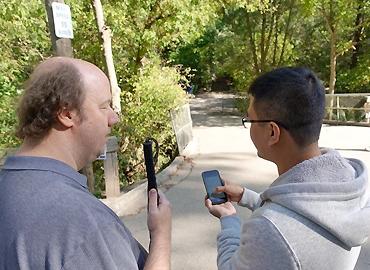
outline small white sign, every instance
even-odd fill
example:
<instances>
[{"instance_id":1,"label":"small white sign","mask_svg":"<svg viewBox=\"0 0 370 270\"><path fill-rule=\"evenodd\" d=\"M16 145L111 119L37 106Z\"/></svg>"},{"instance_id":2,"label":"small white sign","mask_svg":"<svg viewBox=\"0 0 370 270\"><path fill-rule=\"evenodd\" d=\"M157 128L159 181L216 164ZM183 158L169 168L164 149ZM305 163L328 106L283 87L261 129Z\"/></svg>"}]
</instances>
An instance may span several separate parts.
<instances>
[{"instance_id":1,"label":"small white sign","mask_svg":"<svg viewBox=\"0 0 370 270\"><path fill-rule=\"evenodd\" d=\"M52 9L54 21L55 35L60 38L67 38L72 39L73 37L73 31L71 14L70 7L67 5L62 3L54 2L52 4Z\"/></svg>"},{"instance_id":2,"label":"small white sign","mask_svg":"<svg viewBox=\"0 0 370 270\"><path fill-rule=\"evenodd\" d=\"M97 160L106 160L107 145L105 145L105 147L103 151L101 153L97 158Z\"/></svg>"}]
</instances>

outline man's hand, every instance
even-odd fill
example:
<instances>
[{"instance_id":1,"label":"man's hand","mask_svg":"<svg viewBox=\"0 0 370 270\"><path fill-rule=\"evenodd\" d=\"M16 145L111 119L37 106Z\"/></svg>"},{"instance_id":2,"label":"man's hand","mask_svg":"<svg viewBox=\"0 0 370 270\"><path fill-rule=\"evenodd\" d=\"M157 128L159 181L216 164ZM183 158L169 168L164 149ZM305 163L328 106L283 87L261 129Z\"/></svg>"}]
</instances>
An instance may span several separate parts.
<instances>
[{"instance_id":1,"label":"man's hand","mask_svg":"<svg viewBox=\"0 0 370 270\"><path fill-rule=\"evenodd\" d=\"M221 192L225 192L228 196L228 198L230 201L237 202L237 203L241 200L244 190L244 188L238 185L229 183L230 182L224 181L225 182L225 186L220 186L216 188L216 192L221 193Z\"/></svg>"},{"instance_id":2,"label":"man's hand","mask_svg":"<svg viewBox=\"0 0 370 270\"><path fill-rule=\"evenodd\" d=\"M211 214L216 217L219 218L226 216L232 215L236 214L236 211L234 207L231 202L227 202L222 204L216 205L212 205L211 199L205 198L205 205L208 209Z\"/></svg>"},{"instance_id":3,"label":"man's hand","mask_svg":"<svg viewBox=\"0 0 370 270\"><path fill-rule=\"evenodd\" d=\"M156 189L152 189L149 191L148 206L148 216L147 221L148 227L150 234L150 238L149 255L145 264L144 270L155 270L159 269L170 270L171 237L171 206L169 202L163 193L159 191L159 203L157 206L157 197L158 195Z\"/></svg>"},{"instance_id":4,"label":"man's hand","mask_svg":"<svg viewBox=\"0 0 370 270\"><path fill-rule=\"evenodd\" d=\"M163 193L159 191L159 203L157 206L157 197L158 195L156 189L152 189L149 191L148 212L148 220L147 218L148 227L151 237L162 236L170 237L171 233L171 206L169 202Z\"/></svg>"}]
</instances>

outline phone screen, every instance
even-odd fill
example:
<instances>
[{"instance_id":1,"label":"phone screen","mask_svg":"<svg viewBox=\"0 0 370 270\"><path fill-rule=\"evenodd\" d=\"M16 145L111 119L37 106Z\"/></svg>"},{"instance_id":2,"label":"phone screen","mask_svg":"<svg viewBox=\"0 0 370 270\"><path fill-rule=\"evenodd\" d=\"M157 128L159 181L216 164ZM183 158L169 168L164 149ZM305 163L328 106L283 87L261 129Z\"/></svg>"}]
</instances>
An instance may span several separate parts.
<instances>
[{"instance_id":1,"label":"phone screen","mask_svg":"<svg viewBox=\"0 0 370 270\"><path fill-rule=\"evenodd\" d=\"M202 173L202 176L208 197L209 197L213 204L219 204L223 203L227 201L227 197L225 193L214 193L216 187L220 186L224 185L223 184L218 171L217 170L213 170L211 171L206 171Z\"/></svg>"}]
</instances>

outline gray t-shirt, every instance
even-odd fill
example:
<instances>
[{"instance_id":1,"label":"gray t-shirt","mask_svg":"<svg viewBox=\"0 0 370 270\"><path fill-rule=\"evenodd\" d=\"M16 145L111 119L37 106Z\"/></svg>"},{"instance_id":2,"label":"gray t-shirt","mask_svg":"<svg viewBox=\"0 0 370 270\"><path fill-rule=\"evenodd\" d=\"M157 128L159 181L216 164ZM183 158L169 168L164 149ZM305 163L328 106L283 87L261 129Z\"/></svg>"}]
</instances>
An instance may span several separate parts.
<instances>
[{"instance_id":1,"label":"gray t-shirt","mask_svg":"<svg viewBox=\"0 0 370 270\"><path fill-rule=\"evenodd\" d=\"M86 177L80 174L65 163L49 158L14 156L7 159L0 173L0 269L24 270L33 269L67 270L102 269L110 270L121 269L143 269L147 254L145 250L134 238L115 213L88 192Z\"/></svg>"}]
</instances>

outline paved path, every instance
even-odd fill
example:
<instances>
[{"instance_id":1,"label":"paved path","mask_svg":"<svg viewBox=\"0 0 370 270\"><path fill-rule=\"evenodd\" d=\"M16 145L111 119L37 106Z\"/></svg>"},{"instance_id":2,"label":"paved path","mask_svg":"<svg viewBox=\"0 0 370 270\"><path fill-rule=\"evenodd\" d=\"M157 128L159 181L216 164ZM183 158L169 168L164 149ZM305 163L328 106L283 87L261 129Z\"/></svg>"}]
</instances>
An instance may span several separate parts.
<instances>
[{"instance_id":1,"label":"paved path","mask_svg":"<svg viewBox=\"0 0 370 270\"><path fill-rule=\"evenodd\" d=\"M198 154L194 155L187 161L173 178L172 187L165 192L173 206L173 233L172 270L216 270L216 236L220 229L218 220L210 215L203 205L204 189L200 174L203 170L218 169L224 178L244 185L257 191L261 191L269 185L277 176L275 165L256 157L256 151L249 137L249 130L241 127L241 118L233 108L232 95L206 94L191 100L192 115L194 124L194 135L198 143ZM356 127L323 127L320 146L338 148L345 156L361 158L370 166L370 152L362 151L370 145L370 128ZM134 216L123 217L125 224L129 227L133 234L144 246L148 248L148 234L146 226L146 213L144 211ZM356 270L370 270L370 243L362 251ZM245 208L237 207L238 211L243 218L247 218L251 213Z\"/></svg>"}]
</instances>

